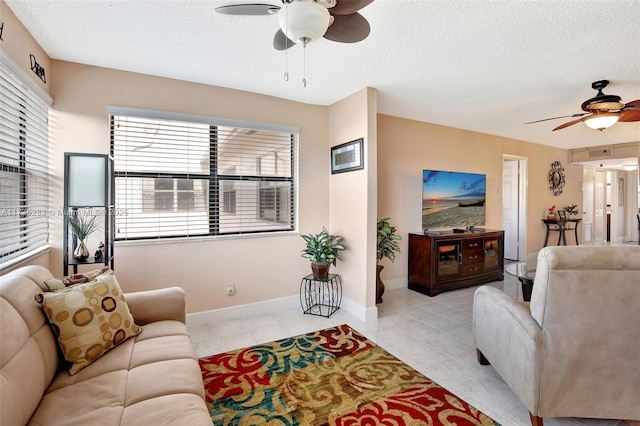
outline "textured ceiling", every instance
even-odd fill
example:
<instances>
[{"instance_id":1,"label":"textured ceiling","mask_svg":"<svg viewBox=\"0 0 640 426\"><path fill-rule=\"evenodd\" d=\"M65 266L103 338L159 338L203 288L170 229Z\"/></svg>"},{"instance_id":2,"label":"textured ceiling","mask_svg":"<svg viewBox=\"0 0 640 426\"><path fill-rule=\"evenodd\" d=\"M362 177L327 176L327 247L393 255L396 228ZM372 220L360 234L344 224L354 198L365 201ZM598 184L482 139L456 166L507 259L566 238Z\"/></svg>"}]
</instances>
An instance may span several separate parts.
<instances>
[{"instance_id":1,"label":"textured ceiling","mask_svg":"<svg viewBox=\"0 0 640 426\"><path fill-rule=\"evenodd\" d=\"M378 112L448 126L566 148L640 141L640 123L619 123L604 132L593 131L581 123L555 133L550 130L568 119L525 125L528 121L580 112L580 104L597 93L590 88L593 81L604 79L612 81L604 93L620 95L624 103L640 98L640 1L444 1L376 0L360 12L371 24L371 34L366 40L351 45L321 39L306 48L306 89L300 84L303 77L303 49L299 45L287 51L289 82L284 82L285 53L272 49L272 38L278 27L276 16L232 16L215 13L215 7L242 2L229 0L177 1L144 0L44 1L4 0L51 58L244 90L314 104L329 105L367 86L378 89ZM279 0L267 0L262 3L281 4Z\"/></svg>"}]
</instances>

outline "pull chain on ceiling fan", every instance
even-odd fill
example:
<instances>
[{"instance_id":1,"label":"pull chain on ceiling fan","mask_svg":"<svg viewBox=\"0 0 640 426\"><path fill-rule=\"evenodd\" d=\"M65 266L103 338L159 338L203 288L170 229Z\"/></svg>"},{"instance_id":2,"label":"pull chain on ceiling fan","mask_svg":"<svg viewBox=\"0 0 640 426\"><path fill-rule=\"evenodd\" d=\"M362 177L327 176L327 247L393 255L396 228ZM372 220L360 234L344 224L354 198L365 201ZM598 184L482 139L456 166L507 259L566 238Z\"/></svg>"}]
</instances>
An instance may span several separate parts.
<instances>
[{"instance_id":1,"label":"pull chain on ceiling fan","mask_svg":"<svg viewBox=\"0 0 640 426\"><path fill-rule=\"evenodd\" d=\"M581 104L581 109L586 112L571 115L554 117L525 123L530 124L563 118L572 118L581 117L556 127L553 131L560 130L580 122L584 122L590 128L602 131L618 122L635 122L640 121L640 99L625 104L621 102L621 98L616 95L607 95L603 93L603 89L609 84L609 80L601 80L592 83L592 88L598 92L596 96L587 100Z\"/></svg>"},{"instance_id":2,"label":"pull chain on ceiling fan","mask_svg":"<svg viewBox=\"0 0 640 426\"><path fill-rule=\"evenodd\" d=\"M280 28L275 34L273 40L273 45L276 50L285 50L285 68L284 79L288 82L288 59L286 51L297 43L302 43L304 50L303 69L306 69L306 45L322 37L333 41L345 43L354 43L365 39L370 34L370 27L368 22L358 11L374 1L372 0L281 0L285 7L269 4L232 4L216 8L217 13L236 15L277 15ZM306 76L303 75L303 87L306 87Z\"/></svg>"}]
</instances>

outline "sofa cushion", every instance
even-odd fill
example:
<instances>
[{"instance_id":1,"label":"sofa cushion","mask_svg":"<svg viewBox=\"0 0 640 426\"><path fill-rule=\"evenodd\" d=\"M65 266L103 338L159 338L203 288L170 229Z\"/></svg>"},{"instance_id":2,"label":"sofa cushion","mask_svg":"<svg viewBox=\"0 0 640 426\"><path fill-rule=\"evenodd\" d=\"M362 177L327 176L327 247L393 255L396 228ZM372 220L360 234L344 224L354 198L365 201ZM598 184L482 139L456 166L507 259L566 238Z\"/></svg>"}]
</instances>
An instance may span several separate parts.
<instances>
[{"instance_id":1,"label":"sofa cushion","mask_svg":"<svg viewBox=\"0 0 640 426\"><path fill-rule=\"evenodd\" d=\"M69 373L73 375L110 350L131 337L138 335L141 330L134 322L119 285L114 275L101 274L93 282L75 285L61 292L39 294L37 298L49 320L57 337L61 349L66 360L71 363Z\"/></svg>"},{"instance_id":2,"label":"sofa cushion","mask_svg":"<svg viewBox=\"0 0 640 426\"><path fill-rule=\"evenodd\" d=\"M157 321L146 326L139 335L125 342L76 374L72 376L63 371L57 375L43 397L39 407L28 425L56 425L118 424L127 425L152 424L212 424L204 402L204 393L198 361L185 325L177 321Z\"/></svg>"}]
</instances>

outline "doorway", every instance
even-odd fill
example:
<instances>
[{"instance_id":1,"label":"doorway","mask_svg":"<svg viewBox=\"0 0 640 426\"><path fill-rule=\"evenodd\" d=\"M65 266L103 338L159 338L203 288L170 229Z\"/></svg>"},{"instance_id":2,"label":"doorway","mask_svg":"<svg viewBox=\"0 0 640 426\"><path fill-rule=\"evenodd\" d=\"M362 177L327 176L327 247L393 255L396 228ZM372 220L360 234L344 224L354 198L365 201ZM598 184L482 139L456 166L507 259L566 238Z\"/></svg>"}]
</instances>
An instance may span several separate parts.
<instances>
[{"instance_id":1,"label":"doorway","mask_svg":"<svg viewBox=\"0 0 640 426\"><path fill-rule=\"evenodd\" d=\"M517 261L526 259L526 175L527 159L523 157L503 155L502 201L503 211L504 247L504 259Z\"/></svg>"}]
</instances>

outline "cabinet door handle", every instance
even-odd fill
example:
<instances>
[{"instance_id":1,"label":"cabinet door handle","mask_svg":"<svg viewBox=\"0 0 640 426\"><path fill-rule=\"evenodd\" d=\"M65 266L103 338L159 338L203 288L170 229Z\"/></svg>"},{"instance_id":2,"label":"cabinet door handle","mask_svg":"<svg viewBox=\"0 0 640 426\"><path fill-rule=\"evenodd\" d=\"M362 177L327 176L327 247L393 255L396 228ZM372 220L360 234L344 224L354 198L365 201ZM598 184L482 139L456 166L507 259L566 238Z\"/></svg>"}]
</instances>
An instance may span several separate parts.
<instances>
[{"instance_id":1,"label":"cabinet door handle","mask_svg":"<svg viewBox=\"0 0 640 426\"><path fill-rule=\"evenodd\" d=\"M474 256L469 256L469 259L477 259L478 257L478 255L472 255Z\"/></svg>"},{"instance_id":2,"label":"cabinet door handle","mask_svg":"<svg viewBox=\"0 0 640 426\"><path fill-rule=\"evenodd\" d=\"M468 245L470 246L468 247L478 247L478 243L473 243Z\"/></svg>"},{"instance_id":3,"label":"cabinet door handle","mask_svg":"<svg viewBox=\"0 0 640 426\"><path fill-rule=\"evenodd\" d=\"M473 272L478 270L478 268L476 267L472 267L468 269L470 270L468 271Z\"/></svg>"}]
</instances>

